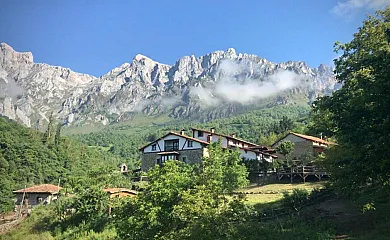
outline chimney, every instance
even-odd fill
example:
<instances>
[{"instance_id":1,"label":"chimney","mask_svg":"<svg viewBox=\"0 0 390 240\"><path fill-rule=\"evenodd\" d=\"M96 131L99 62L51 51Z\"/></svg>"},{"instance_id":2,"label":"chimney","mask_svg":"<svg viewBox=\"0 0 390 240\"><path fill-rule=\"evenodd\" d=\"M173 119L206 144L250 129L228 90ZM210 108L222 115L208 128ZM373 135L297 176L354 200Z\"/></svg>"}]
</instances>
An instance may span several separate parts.
<instances>
[{"instance_id":1,"label":"chimney","mask_svg":"<svg viewBox=\"0 0 390 240\"><path fill-rule=\"evenodd\" d=\"M213 133L215 133L215 128L213 126L211 129L210 127L210 132Z\"/></svg>"},{"instance_id":2,"label":"chimney","mask_svg":"<svg viewBox=\"0 0 390 240\"><path fill-rule=\"evenodd\" d=\"M237 134L233 133L232 132L231 137L235 138L237 136L235 135Z\"/></svg>"},{"instance_id":3,"label":"chimney","mask_svg":"<svg viewBox=\"0 0 390 240\"><path fill-rule=\"evenodd\" d=\"M183 128L180 132L180 135L184 135L185 131Z\"/></svg>"},{"instance_id":4,"label":"chimney","mask_svg":"<svg viewBox=\"0 0 390 240\"><path fill-rule=\"evenodd\" d=\"M211 143L212 141L212 135L211 134L207 136L207 142Z\"/></svg>"}]
</instances>

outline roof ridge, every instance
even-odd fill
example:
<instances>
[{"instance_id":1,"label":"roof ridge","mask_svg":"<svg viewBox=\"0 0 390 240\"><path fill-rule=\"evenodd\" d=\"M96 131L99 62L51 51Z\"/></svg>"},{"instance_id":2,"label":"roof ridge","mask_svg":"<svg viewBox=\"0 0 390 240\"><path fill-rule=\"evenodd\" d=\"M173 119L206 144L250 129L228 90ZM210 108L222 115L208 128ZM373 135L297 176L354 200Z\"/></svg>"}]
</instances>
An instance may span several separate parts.
<instances>
[{"instance_id":1,"label":"roof ridge","mask_svg":"<svg viewBox=\"0 0 390 240\"><path fill-rule=\"evenodd\" d=\"M305 139L319 142L327 144L334 144L333 142L327 141L325 140L314 136L302 134L294 132L291 131L290 133L299 137L305 138Z\"/></svg>"},{"instance_id":2,"label":"roof ridge","mask_svg":"<svg viewBox=\"0 0 390 240\"><path fill-rule=\"evenodd\" d=\"M235 137L225 134L218 133L214 132L214 133L208 130L201 129L195 128L190 128L193 130L203 131L209 133L216 135L217 135L230 138L236 140L251 144L257 146L261 146L259 145L246 140L236 137Z\"/></svg>"},{"instance_id":3,"label":"roof ridge","mask_svg":"<svg viewBox=\"0 0 390 240\"><path fill-rule=\"evenodd\" d=\"M208 144L210 143L196 138L195 138L185 135L172 131L169 131L168 133L153 141L139 148L139 150L142 150L155 142L156 142L162 139L170 134L177 135L175 136L180 136L194 141L204 144Z\"/></svg>"},{"instance_id":4,"label":"roof ridge","mask_svg":"<svg viewBox=\"0 0 390 240\"><path fill-rule=\"evenodd\" d=\"M62 189L62 187L52 184L42 184L38 185L35 185L25 188L13 191L15 193L32 192L47 192L52 193L57 192Z\"/></svg>"}]
</instances>

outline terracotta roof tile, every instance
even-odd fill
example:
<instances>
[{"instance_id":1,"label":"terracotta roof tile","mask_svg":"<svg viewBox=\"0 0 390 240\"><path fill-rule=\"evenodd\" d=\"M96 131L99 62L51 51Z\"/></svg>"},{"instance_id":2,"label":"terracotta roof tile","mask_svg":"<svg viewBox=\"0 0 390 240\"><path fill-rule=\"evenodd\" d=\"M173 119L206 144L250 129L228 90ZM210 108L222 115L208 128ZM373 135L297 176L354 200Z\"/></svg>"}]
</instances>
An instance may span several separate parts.
<instances>
[{"instance_id":1,"label":"terracotta roof tile","mask_svg":"<svg viewBox=\"0 0 390 240\"><path fill-rule=\"evenodd\" d=\"M320 143L327 145L334 145L335 143L323 140L323 139L316 137L302 134L294 133L296 132L291 132L289 133L299 137L312 141Z\"/></svg>"},{"instance_id":2,"label":"terracotta roof tile","mask_svg":"<svg viewBox=\"0 0 390 240\"><path fill-rule=\"evenodd\" d=\"M52 184L41 184L43 185L38 185L27 188L14 191L12 192L17 193L24 193L22 192L31 193L56 193L60 190L62 189L62 188Z\"/></svg>"},{"instance_id":3,"label":"terracotta roof tile","mask_svg":"<svg viewBox=\"0 0 390 240\"><path fill-rule=\"evenodd\" d=\"M174 132L170 132L166 134L152 142L151 142L144 146L138 149L141 150L142 150L152 144L160 140L169 135L174 135L182 137L193 141L198 142L202 144L208 145L209 143L205 141L200 140L186 135L183 135L179 133Z\"/></svg>"},{"instance_id":4,"label":"terracotta roof tile","mask_svg":"<svg viewBox=\"0 0 390 240\"><path fill-rule=\"evenodd\" d=\"M202 129L192 128L191 129L193 130L205 132L209 134L211 134L224 137L238 141L251 145L256 146L258 146L258 144L253 143L239 138L223 134L217 133L212 133L211 131Z\"/></svg>"}]
</instances>

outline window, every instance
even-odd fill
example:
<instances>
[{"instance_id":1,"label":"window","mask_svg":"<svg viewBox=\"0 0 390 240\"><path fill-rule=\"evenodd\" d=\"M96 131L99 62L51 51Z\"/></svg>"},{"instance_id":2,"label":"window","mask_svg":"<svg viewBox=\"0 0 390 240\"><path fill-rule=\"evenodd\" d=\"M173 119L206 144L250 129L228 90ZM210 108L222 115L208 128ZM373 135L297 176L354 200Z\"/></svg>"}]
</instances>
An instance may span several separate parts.
<instances>
[{"instance_id":1,"label":"window","mask_svg":"<svg viewBox=\"0 0 390 240\"><path fill-rule=\"evenodd\" d=\"M176 160L176 155L163 155L161 158L161 162L163 163L167 161L168 160Z\"/></svg>"},{"instance_id":2,"label":"window","mask_svg":"<svg viewBox=\"0 0 390 240\"><path fill-rule=\"evenodd\" d=\"M193 147L193 141L192 140L188 140L187 145L187 147Z\"/></svg>"},{"instance_id":3,"label":"window","mask_svg":"<svg viewBox=\"0 0 390 240\"><path fill-rule=\"evenodd\" d=\"M157 159L157 164L161 165L167 161L170 160L178 160L177 157L177 155L173 154L169 154L165 155L162 155L160 159Z\"/></svg>"},{"instance_id":4,"label":"window","mask_svg":"<svg viewBox=\"0 0 390 240\"><path fill-rule=\"evenodd\" d=\"M155 151L156 149L156 144L153 144L152 147L152 151Z\"/></svg>"},{"instance_id":5,"label":"window","mask_svg":"<svg viewBox=\"0 0 390 240\"><path fill-rule=\"evenodd\" d=\"M185 164L186 162L186 157L183 157L182 159Z\"/></svg>"},{"instance_id":6,"label":"window","mask_svg":"<svg viewBox=\"0 0 390 240\"><path fill-rule=\"evenodd\" d=\"M198 137L203 137L203 132L202 131L198 131Z\"/></svg>"},{"instance_id":7,"label":"window","mask_svg":"<svg viewBox=\"0 0 390 240\"><path fill-rule=\"evenodd\" d=\"M164 143L164 151L172 151L179 150L179 139L174 139L176 140L166 140Z\"/></svg>"}]
</instances>

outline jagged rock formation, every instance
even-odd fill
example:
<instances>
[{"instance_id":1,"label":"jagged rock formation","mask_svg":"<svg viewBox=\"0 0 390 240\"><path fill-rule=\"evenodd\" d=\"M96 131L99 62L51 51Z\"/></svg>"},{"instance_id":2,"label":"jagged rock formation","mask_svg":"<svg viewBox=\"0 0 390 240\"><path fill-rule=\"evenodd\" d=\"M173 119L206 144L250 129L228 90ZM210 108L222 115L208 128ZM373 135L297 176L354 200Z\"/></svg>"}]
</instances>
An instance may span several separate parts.
<instances>
[{"instance_id":1,"label":"jagged rock formation","mask_svg":"<svg viewBox=\"0 0 390 240\"><path fill-rule=\"evenodd\" d=\"M287 93L304 96L308 103L320 95L328 94L339 87L330 68L322 64L317 68L310 68L303 62L288 62L277 64L253 55L237 53L231 48L225 51L217 51L200 57L190 56L182 57L172 66L156 62L146 56L140 55L135 56L131 63L126 63L99 77L74 72L69 69L40 63L34 63L32 54L16 52L4 42L0 44L0 114L19 121L28 126L42 125L52 112L67 125L77 124L96 123L109 124L110 122L127 120L132 114L141 112L145 114L167 113L174 118L193 118L203 120L226 116L252 109L264 101L269 101L275 104L285 104L289 102Z\"/></svg>"}]
</instances>

